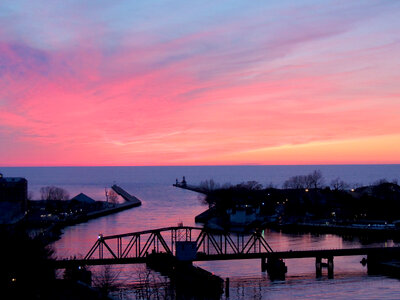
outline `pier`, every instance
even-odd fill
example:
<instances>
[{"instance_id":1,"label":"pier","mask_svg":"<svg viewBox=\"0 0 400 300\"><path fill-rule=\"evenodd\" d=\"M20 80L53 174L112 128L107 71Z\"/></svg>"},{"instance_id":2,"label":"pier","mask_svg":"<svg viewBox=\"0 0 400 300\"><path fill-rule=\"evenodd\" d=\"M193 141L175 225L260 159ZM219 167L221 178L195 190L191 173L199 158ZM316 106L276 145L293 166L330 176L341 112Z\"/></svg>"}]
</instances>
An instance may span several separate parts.
<instances>
[{"instance_id":1,"label":"pier","mask_svg":"<svg viewBox=\"0 0 400 300\"><path fill-rule=\"evenodd\" d=\"M120 187L115 184L111 187L111 188L127 202L133 206L139 206L141 205L141 201L136 197L130 194Z\"/></svg>"},{"instance_id":2,"label":"pier","mask_svg":"<svg viewBox=\"0 0 400 300\"><path fill-rule=\"evenodd\" d=\"M185 176L183 176L183 178L181 182L178 181L178 179L176 179L176 183L172 185L175 187L177 187L183 189L192 191L203 194L207 194L208 192L208 190L199 186L189 185L188 185L186 181Z\"/></svg>"},{"instance_id":3,"label":"pier","mask_svg":"<svg viewBox=\"0 0 400 300\"><path fill-rule=\"evenodd\" d=\"M68 225L70 225L86 221L92 219L112 214L132 208L136 207L141 205L141 201L136 197L131 195L123 189L117 185L113 185L112 188L116 193L122 197L126 201L123 203L116 203L111 206L101 209L93 211L88 212L85 214L76 217L72 220L70 220Z\"/></svg>"}]
</instances>

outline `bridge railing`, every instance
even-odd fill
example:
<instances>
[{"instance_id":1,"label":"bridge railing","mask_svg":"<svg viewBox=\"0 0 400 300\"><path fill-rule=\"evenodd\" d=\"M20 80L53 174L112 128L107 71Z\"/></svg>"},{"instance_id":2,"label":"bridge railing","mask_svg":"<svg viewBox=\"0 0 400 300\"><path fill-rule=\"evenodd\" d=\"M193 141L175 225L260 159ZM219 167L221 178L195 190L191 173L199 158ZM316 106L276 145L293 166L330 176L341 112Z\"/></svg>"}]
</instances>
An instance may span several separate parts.
<instances>
[{"instance_id":1,"label":"bridge railing","mask_svg":"<svg viewBox=\"0 0 400 300\"><path fill-rule=\"evenodd\" d=\"M254 232L251 234L240 234L195 227L180 226L178 227L170 227L124 234L108 236L99 235L97 240L88 252L84 259L103 259L107 258L112 259L137 258L145 257L151 253L166 253L176 255L176 242L196 242L197 252L198 255L213 255L236 254L261 253L274 252L271 248L260 232Z\"/></svg>"}]
</instances>

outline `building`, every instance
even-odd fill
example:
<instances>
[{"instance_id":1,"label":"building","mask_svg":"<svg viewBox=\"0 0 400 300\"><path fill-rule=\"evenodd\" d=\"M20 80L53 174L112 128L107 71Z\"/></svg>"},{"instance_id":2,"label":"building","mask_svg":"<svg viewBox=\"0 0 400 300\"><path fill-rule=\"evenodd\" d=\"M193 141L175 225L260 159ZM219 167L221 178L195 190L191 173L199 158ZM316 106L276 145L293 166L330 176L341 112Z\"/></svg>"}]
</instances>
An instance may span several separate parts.
<instances>
[{"instance_id":1,"label":"building","mask_svg":"<svg viewBox=\"0 0 400 300\"><path fill-rule=\"evenodd\" d=\"M237 205L233 208L227 209L227 212L229 216L229 220L231 225L233 226L237 225L238 226L243 226L248 225L257 220L257 217L260 213L260 207L256 208L251 205Z\"/></svg>"},{"instance_id":2,"label":"building","mask_svg":"<svg viewBox=\"0 0 400 300\"><path fill-rule=\"evenodd\" d=\"M75 200L82 203L92 204L96 202L96 201L85 194L83 193L81 193L77 195L71 199L71 201Z\"/></svg>"},{"instance_id":3,"label":"building","mask_svg":"<svg viewBox=\"0 0 400 300\"><path fill-rule=\"evenodd\" d=\"M22 219L26 212L28 207L28 199L27 195L28 193L27 186L28 186L26 178L16 177L4 177L0 172L0 224L12 224L17 222Z\"/></svg>"}]
</instances>

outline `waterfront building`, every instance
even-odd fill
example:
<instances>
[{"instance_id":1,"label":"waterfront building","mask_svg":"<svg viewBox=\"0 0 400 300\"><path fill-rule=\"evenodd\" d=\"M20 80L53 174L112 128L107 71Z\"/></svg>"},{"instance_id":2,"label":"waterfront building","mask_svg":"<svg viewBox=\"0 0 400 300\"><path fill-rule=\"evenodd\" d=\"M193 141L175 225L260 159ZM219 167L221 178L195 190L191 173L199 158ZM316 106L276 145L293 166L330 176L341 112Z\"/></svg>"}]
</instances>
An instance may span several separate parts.
<instances>
[{"instance_id":1,"label":"waterfront building","mask_svg":"<svg viewBox=\"0 0 400 300\"><path fill-rule=\"evenodd\" d=\"M231 225L238 225L242 226L250 224L258 219L257 218L257 217L260 213L260 208L258 207L256 208L251 205L239 205L239 204L232 208L227 209L227 213L229 216L229 220Z\"/></svg>"},{"instance_id":2,"label":"waterfront building","mask_svg":"<svg viewBox=\"0 0 400 300\"><path fill-rule=\"evenodd\" d=\"M28 191L28 183L26 179L21 177L4 177L0 172L0 224L13 224L17 222L23 218L27 210L28 206L28 199L27 195Z\"/></svg>"},{"instance_id":3,"label":"waterfront building","mask_svg":"<svg viewBox=\"0 0 400 300\"><path fill-rule=\"evenodd\" d=\"M71 201L75 200L82 203L92 204L96 202L96 201L85 194L83 193L81 193L75 196L76 197L71 198Z\"/></svg>"}]
</instances>

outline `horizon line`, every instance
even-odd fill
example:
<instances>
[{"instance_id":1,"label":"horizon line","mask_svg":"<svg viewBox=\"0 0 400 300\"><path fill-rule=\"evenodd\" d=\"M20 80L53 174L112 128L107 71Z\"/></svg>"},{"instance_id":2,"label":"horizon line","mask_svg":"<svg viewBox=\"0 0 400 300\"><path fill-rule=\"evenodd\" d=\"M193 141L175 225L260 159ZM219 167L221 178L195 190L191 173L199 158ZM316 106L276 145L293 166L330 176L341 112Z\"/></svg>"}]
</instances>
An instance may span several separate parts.
<instances>
[{"instance_id":1,"label":"horizon line","mask_svg":"<svg viewBox=\"0 0 400 300\"><path fill-rule=\"evenodd\" d=\"M85 167L89 168L103 167L103 168L108 167L112 168L113 167L235 167L240 166L244 167L259 166L355 166L359 166L366 165L364 166L383 165L400 165L400 163L340 163L334 164L325 163L323 164L238 164L204 165L38 165L4 166L0 166L0 168L50 168L55 167L53 168L69 167L73 168L74 167Z\"/></svg>"}]
</instances>

